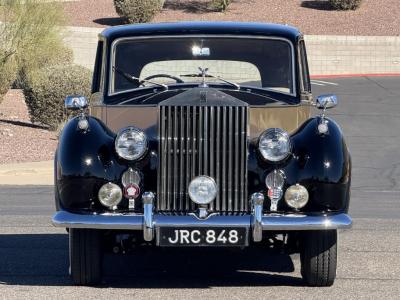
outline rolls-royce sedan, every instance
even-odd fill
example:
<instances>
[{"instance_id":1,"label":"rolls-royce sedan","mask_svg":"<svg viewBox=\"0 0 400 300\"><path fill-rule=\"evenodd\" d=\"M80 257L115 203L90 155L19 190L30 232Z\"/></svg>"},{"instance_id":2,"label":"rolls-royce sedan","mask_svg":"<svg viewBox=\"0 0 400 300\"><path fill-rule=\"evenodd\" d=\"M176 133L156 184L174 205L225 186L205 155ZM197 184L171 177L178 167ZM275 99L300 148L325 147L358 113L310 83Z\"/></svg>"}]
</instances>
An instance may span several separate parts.
<instances>
[{"instance_id":1,"label":"rolls-royce sedan","mask_svg":"<svg viewBox=\"0 0 400 300\"><path fill-rule=\"evenodd\" d=\"M102 283L102 255L107 252L125 253L135 246L180 247L250 247L263 244L271 248L281 248L290 253L300 253L302 275L306 284L313 286L330 286L335 281L337 262L337 230L351 226L352 221L348 214L351 176L351 158L339 125L327 115L327 110L337 105L337 97L331 94L312 97L306 51L303 35L291 26L258 23L190 22L176 23L129 25L105 29L99 36L90 100L78 95L67 96L64 107L75 112L62 131L55 157L55 194L56 212L53 218L53 225L67 228L69 233L70 273L74 284L91 285Z\"/></svg>"}]
</instances>

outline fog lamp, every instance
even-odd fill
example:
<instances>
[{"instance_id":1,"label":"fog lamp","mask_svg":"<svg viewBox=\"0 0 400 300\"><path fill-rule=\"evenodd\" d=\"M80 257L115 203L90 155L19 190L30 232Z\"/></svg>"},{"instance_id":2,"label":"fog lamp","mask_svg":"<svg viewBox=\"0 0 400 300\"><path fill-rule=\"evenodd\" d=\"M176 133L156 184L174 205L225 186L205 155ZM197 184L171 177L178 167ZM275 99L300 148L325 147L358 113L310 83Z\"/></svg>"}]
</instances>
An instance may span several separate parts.
<instances>
[{"instance_id":1,"label":"fog lamp","mask_svg":"<svg viewBox=\"0 0 400 300\"><path fill-rule=\"evenodd\" d=\"M303 186L299 184L297 184L289 187L286 191L284 197L287 204L291 207L297 209L304 207L307 203L309 199L309 195L307 189Z\"/></svg>"},{"instance_id":2,"label":"fog lamp","mask_svg":"<svg viewBox=\"0 0 400 300\"><path fill-rule=\"evenodd\" d=\"M188 192L189 196L193 202L204 205L208 204L214 200L217 195L217 186L213 178L206 176L198 176L191 181L188 188Z\"/></svg>"},{"instance_id":3,"label":"fog lamp","mask_svg":"<svg viewBox=\"0 0 400 300\"><path fill-rule=\"evenodd\" d=\"M121 188L117 185L110 182L105 184L100 188L100 189L98 193L98 197L101 204L109 208L116 209L116 206L121 202L122 198L122 193Z\"/></svg>"}]
</instances>

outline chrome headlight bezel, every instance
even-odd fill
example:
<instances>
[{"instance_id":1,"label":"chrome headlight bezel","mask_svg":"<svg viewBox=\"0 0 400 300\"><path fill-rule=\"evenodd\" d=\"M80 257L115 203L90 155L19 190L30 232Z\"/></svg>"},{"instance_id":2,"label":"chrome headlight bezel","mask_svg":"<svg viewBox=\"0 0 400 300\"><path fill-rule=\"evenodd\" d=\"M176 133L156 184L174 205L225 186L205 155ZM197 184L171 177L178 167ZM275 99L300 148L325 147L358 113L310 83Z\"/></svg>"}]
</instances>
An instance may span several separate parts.
<instances>
[{"instance_id":1,"label":"chrome headlight bezel","mask_svg":"<svg viewBox=\"0 0 400 300\"><path fill-rule=\"evenodd\" d=\"M128 161L135 161L139 160L144 157L147 152L148 148L148 141L147 137L144 132L140 129L133 126L132 126L121 129L120 131L119 131L115 139L114 145L115 149L116 152L119 157ZM138 134L137 135L141 140L141 148L139 152L135 154L128 154L128 155L121 150L120 144L121 138L125 135L130 133Z\"/></svg>"},{"instance_id":2,"label":"chrome headlight bezel","mask_svg":"<svg viewBox=\"0 0 400 300\"><path fill-rule=\"evenodd\" d=\"M290 136L286 131L280 128L270 128L266 130L260 135L258 142L258 150L261 155L263 159L269 162L276 163L280 162L286 159L292 152L292 144ZM271 139L271 136L279 137L284 140L286 140L284 147L285 149L278 155L271 155L273 154L266 152L269 150L267 149L263 149L263 148L262 144L264 139Z\"/></svg>"}]
</instances>

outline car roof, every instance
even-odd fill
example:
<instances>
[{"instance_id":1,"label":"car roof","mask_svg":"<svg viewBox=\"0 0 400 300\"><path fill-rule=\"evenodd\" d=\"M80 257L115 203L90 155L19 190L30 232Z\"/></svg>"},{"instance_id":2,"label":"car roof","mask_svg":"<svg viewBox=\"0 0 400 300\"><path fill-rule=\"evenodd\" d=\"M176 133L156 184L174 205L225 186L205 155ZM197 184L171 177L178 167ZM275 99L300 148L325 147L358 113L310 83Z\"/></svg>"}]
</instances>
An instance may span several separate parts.
<instances>
[{"instance_id":1,"label":"car roof","mask_svg":"<svg viewBox=\"0 0 400 300\"><path fill-rule=\"evenodd\" d=\"M100 35L100 37L105 38L109 43L116 39L128 37L147 36L174 35L240 35L269 36L285 38L294 43L302 36L301 32L296 28L291 26L278 24L264 23L236 22L175 22L171 23L152 23L129 25L116 26L105 29Z\"/></svg>"}]
</instances>

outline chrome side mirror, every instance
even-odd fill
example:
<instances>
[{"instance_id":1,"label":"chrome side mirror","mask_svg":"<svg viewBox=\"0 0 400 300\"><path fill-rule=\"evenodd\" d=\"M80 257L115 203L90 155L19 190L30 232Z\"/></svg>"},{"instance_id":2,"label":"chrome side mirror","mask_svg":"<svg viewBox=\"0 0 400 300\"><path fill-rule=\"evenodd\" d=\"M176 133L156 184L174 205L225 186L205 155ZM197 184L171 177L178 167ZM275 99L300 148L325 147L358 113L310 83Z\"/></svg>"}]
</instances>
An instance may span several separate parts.
<instances>
[{"instance_id":1,"label":"chrome side mirror","mask_svg":"<svg viewBox=\"0 0 400 300\"><path fill-rule=\"evenodd\" d=\"M317 97L316 102L316 106L318 109L322 109L324 110L335 107L338 103L338 99L336 95L332 94L324 94L326 95L321 95Z\"/></svg>"},{"instance_id":2,"label":"chrome side mirror","mask_svg":"<svg viewBox=\"0 0 400 300\"><path fill-rule=\"evenodd\" d=\"M88 102L85 96L67 96L65 100L65 108L71 110L82 110L88 107Z\"/></svg>"}]
</instances>

